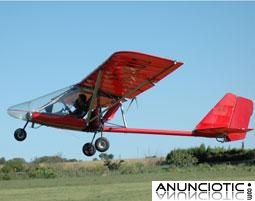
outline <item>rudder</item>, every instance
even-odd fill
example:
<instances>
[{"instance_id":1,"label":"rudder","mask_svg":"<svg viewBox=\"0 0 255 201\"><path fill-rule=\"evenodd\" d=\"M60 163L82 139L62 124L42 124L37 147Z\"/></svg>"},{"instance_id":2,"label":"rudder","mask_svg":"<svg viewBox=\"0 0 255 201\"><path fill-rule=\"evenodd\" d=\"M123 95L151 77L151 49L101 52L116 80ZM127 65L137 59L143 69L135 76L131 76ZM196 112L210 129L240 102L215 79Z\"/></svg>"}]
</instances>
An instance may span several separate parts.
<instances>
[{"instance_id":1,"label":"rudder","mask_svg":"<svg viewBox=\"0 0 255 201\"><path fill-rule=\"evenodd\" d=\"M242 130L248 129L250 118L253 112L253 103L251 100L241 97L236 97L236 101L235 110L234 110L230 125L230 128L235 128L244 129ZM229 133L227 136L227 140L229 141L240 140L245 138L246 134L246 132L241 132L243 133Z\"/></svg>"}]
</instances>

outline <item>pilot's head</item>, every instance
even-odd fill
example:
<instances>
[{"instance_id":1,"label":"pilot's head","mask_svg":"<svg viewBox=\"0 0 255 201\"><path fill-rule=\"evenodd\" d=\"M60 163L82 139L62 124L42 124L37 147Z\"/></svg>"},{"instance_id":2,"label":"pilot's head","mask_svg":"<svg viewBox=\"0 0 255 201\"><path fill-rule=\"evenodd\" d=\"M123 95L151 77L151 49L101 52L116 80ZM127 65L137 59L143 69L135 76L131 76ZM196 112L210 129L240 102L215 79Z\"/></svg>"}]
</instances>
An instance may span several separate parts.
<instances>
[{"instance_id":1,"label":"pilot's head","mask_svg":"<svg viewBox=\"0 0 255 201\"><path fill-rule=\"evenodd\" d=\"M84 102L88 101L87 100L87 99L86 95L82 94L79 94L79 99Z\"/></svg>"}]
</instances>

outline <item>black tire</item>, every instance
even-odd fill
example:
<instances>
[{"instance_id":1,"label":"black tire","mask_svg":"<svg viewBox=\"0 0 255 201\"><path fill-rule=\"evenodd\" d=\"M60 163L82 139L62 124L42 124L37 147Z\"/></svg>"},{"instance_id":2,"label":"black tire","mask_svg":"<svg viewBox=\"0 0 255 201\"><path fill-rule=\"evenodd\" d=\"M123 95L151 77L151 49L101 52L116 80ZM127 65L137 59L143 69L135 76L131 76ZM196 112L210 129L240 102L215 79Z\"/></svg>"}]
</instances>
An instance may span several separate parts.
<instances>
[{"instance_id":1,"label":"black tire","mask_svg":"<svg viewBox=\"0 0 255 201\"><path fill-rule=\"evenodd\" d=\"M27 135L26 131L24 130L25 129L19 128L15 130L14 135L15 139L18 141L24 141L26 139Z\"/></svg>"},{"instance_id":2,"label":"black tire","mask_svg":"<svg viewBox=\"0 0 255 201\"><path fill-rule=\"evenodd\" d=\"M103 137L98 138L95 142L95 147L97 151L101 152L105 152L109 149L110 145L109 140L108 142L107 138Z\"/></svg>"},{"instance_id":3,"label":"black tire","mask_svg":"<svg viewBox=\"0 0 255 201\"><path fill-rule=\"evenodd\" d=\"M93 156L96 152L95 146L91 143L88 143L84 144L84 145L82 150L84 154L85 155L89 157Z\"/></svg>"}]
</instances>

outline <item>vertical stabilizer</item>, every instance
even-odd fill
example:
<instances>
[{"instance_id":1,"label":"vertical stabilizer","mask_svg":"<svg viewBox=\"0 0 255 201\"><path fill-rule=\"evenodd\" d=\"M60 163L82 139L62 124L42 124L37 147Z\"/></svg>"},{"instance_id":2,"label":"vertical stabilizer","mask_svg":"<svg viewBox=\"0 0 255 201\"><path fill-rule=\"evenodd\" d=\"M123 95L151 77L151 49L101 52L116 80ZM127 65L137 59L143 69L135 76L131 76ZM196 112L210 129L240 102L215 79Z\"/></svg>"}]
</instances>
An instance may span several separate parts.
<instances>
[{"instance_id":1,"label":"vertical stabilizer","mask_svg":"<svg viewBox=\"0 0 255 201\"><path fill-rule=\"evenodd\" d=\"M237 96L231 93L227 93L209 112L198 124L193 132L196 135L207 137L224 137L228 141L240 140L245 138L247 131L252 130L248 128L251 115L253 111L253 102L246 98Z\"/></svg>"}]
</instances>

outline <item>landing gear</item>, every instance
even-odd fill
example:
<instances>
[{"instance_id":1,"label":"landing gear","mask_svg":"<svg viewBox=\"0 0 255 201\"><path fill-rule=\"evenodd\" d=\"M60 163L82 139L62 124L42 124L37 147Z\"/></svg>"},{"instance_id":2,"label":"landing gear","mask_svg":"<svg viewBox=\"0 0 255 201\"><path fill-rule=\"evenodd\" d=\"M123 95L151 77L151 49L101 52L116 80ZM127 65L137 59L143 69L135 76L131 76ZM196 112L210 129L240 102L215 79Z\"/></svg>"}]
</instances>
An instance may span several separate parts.
<instances>
[{"instance_id":1,"label":"landing gear","mask_svg":"<svg viewBox=\"0 0 255 201\"><path fill-rule=\"evenodd\" d=\"M94 155L96 152L97 151L101 152L105 152L109 149L110 145L109 140L108 142L107 138L103 137L102 136L98 138L95 142L95 145L93 145L93 143L96 133L95 133L91 143L88 143L84 144L82 151L83 151L84 155L89 156L89 157Z\"/></svg>"},{"instance_id":2,"label":"landing gear","mask_svg":"<svg viewBox=\"0 0 255 201\"><path fill-rule=\"evenodd\" d=\"M14 135L14 136L17 141L24 141L26 139L27 135L26 131L24 130L26 129L20 128L19 128L15 130Z\"/></svg>"},{"instance_id":3,"label":"landing gear","mask_svg":"<svg viewBox=\"0 0 255 201\"><path fill-rule=\"evenodd\" d=\"M89 156L93 156L96 152L95 146L91 143L88 143L84 144L84 145L82 150L85 155L91 157Z\"/></svg>"},{"instance_id":4,"label":"landing gear","mask_svg":"<svg viewBox=\"0 0 255 201\"><path fill-rule=\"evenodd\" d=\"M110 145L108 140L106 139L108 138L102 137L98 138L95 142L95 147L97 151L101 152L105 152L109 149Z\"/></svg>"},{"instance_id":5,"label":"landing gear","mask_svg":"<svg viewBox=\"0 0 255 201\"><path fill-rule=\"evenodd\" d=\"M227 136L226 138L227 134L223 133L223 134L216 137L216 140L221 143L227 142Z\"/></svg>"},{"instance_id":6,"label":"landing gear","mask_svg":"<svg viewBox=\"0 0 255 201\"><path fill-rule=\"evenodd\" d=\"M26 139L27 135L26 131L25 130L26 126L27 126L29 122L28 120L23 128L19 128L15 130L14 134L14 138L18 141L24 141Z\"/></svg>"}]
</instances>

